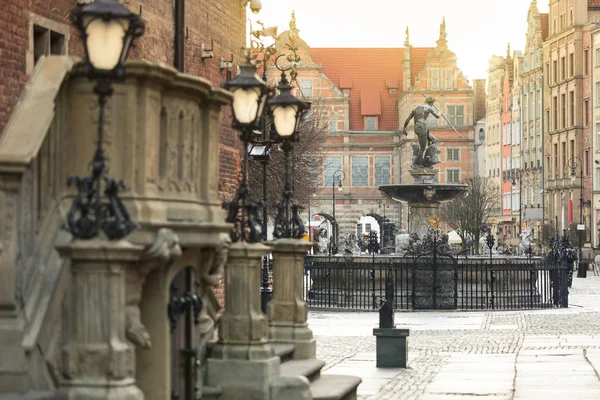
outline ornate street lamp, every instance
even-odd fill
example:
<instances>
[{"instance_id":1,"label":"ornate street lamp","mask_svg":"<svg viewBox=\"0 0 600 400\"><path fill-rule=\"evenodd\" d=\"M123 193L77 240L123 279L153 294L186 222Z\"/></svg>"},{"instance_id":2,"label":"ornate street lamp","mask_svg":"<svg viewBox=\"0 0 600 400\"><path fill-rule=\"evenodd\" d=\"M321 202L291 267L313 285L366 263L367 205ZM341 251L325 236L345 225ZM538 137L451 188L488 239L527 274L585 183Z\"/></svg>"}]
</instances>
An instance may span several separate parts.
<instances>
[{"instance_id":1,"label":"ornate street lamp","mask_svg":"<svg viewBox=\"0 0 600 400\"><path fill-rule=\"evenodd\" d=\"M144 31L144 23L140 16L132 13L124 6L114 0L96 0L87 6L74 8L71 14L71 21L80 32L84 48L86 73L93 78L102 77L122 79L124 75L124 62L135 39L143 35Z\"/></svg>"},{"instance_id":2,"label":"ornate street lamp","mask_svg":"<svg viewBox=\"0 0 600 400\"><path fill-rule=\"evenodd\" d=\"M264 81L257 76L255 65L246 60L240 67L240 74L234 79L225 83L224 87L233 93L232 109L233 113L233 127L240 131L240 138L244 143L244 148L252 150L250 146L254 136L254 130L258 128L269 93L268 87ZM264 226L258 217L258 211L262 206L262 202L250 199L248 183L248 151L245 151L242 168L242 179L235 198L229 202L224 202L223 206L227 211L226 222L234 224L231 234L232 241L259 242L263 235Z\"/></svg>"},{"instance_id":3,"label":"ornate street lamp","mask_svg":"<svg viewBox=\"0 0 600 400\"><path fill-rule=\"evenodd\" d=\"M245 63L240 64L240 74L232 80L225 83L224 88L232 92L233 96L233 102L232 106L233 114L233 127L241 131L242 139L246 142L250 142L253 138L254 130L259 129L260 122L269 93L269 89L267 85L256 73L256 65L252 64L248 59Z\"/></svg>"},{"instance_id":4,"label":"ornate street lamp","mask_svg":"<svg viewBox=\"0 0 600 400\"><path fill-rule=\"evenodd\" d=\"M303 223L299 215L300 206L293 199L293 191L289 177L289 154L293 147L293 142L298 141L298 127L304 111L308 109L306 103L291 94L292 87L290 86L286 76L285 71L282 71L281 80L278 87L279 95L269 101L269 105L273 118L273 124L275 129L272 132L274 142L282 144L285 160L285 183L282 200L277 203L278 212L274 222L274 227L273 236L276 238L299 238L303 237L305 231Z\"/></svg>"},{"instance_id":5,"label":"ornate street lamp","mask_svg":"<svg viewBox=\"0 0 600 400\"><path fill-rule=\"evenodd\" d=\"M107 165L102 148L104 124L104 111L107 99L113 94L112 81L125 79L124 62L134 41L144 33L144 23L140 16L134 14L115 0L98 0L85 7L76 7L71 14L71 21L80 32L84 47L85 74L91 79L97 80L94 93L98 95L99 109L97 146L91 165L91 176L83 178L73 176L68 178L68 185L75 184L78 188L78 193L68 213L66 229L77 239L93 239L102 230L109 240L121 239L137 228L137 224L131 221L127 211L118 195L120 190L125 189L125 183L120 179L108 178ZM102 201L103 193L108 201Z\"/></svg>"},{"instance_id":6,"label":"ornate street lamp","mask_svg":"<svg viewBox=\"0 0 600 400\"><path fill-rule=\"evenodd\" d=\"M342 192L343 188L342 181L345 180L346 175L343 170L338 170L333 173L332 178L332 214L333 218L332 225L332 240L330 243L330 255L337 253L337 246L338 226L336 217L335 212L336 207L335 196L335 180L338 179L338 191Z\"/></svg>"},{"instance_id":7,"label":"ornate street lamp","mask_svg":"<svg viewBox=\"0 0 600 400\"><path fill-rule=\"evenodd\" d=\"M514 173L512 177L512 186L516 188L516 182L515 177L518 176L519 184L519 222L517 235L520 235L522 230L522 209L521 205L522 191L522 171L523 170L519 169L514 171ZM512 209L511 212L512 214Z\"/></svg>"},{"instance_id":8,"label":"ornate street lamp","mask_svg":"<svg viewBox=\"0 0 600 400\"><path fill-rule=\"evenodd\" d=\"M583 165L582 160L578 157L573 157L568 160L568 165L571 169L571 173L570 176L572 184L575 184L576 178L576 168L580 168L580 187L579 210L579 224L577 228L578 232L579 246L579 261L583 260L582 259L582 254L583 234L584 230L581 230L579 226L583 224Z\"/></svg>"}]
</instances>

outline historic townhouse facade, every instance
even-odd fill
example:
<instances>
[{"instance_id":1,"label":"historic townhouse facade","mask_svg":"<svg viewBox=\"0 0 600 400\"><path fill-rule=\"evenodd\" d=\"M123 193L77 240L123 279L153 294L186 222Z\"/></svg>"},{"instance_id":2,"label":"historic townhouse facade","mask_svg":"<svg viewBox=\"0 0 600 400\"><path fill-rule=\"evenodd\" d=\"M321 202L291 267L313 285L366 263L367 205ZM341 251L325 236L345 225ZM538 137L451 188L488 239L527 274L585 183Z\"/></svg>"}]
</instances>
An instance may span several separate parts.
<instances>
[{"instance_id":1,"label":"historic townhouse facade","mask_svg":"<svg viewBox=\"0 0 600 400\"><path fill-rule=\"evenodd\" d=\"M586 180L585 164L589 163L584 152L584 69L583 28L587 22L597 14L598 10L588 7L588 0L558 0L549 2L549 35L543 46L544 78L544 102L545 124L544 141L545 165L547 220L551 223L557 221L560 230L569 228L572 223L580 223L580 199L584 200L582 214L589 215L589 203L586 207L585 193L582 193L580 181L582 171Z\"/></svg>"},{"instance_id":2,"label":"historic townhouse facade","mask_svg":"<svg viewBox=\"0 0 600 400\"><path fill-rule=\"evenodd\" d=\"M548 35L548 13L540 14L537 8L536 1L532 1L527 17L528 26L522 66L518 74L518 86L515 91L515 100L520 104L519 113L522 123L516 125L517 131L513 152L515 160L512 174L516 180L516 186L520 184L523 190L522 196L519 200L522 217L522 229L533 229L535 239L539 236L544 220L544 196L545 182L543 178L543 129L544 121L542 109L544 109L543 98L544 86L542 57L544 41Z\"/></svg>"},{"instance_id":3,"label":"historic townhouse facade","mask_svg":"<svg viewBox=\"0 0 600 400\"><path fill-rule=\"evenodd\" d=\"M503 57L493 55L489 62L488 75L488 84L486 104L485 152L486 168L486 175L490 184L500 189L502 184L501 164L502 116L503 96L502 92L507 60ZM502 214L502 196L499 196L497 204L489 222L493 225L498 225L501 220L510 221L510 217L504 217ZM492 229L496 230L497 226Z\"/></svg>"},{"instance_id":4,"label":"historic townhouse facade","mask_svg":"<svg viewBox=\"0 0 600 400\"><path fill-rule=\"evenodd\" d=\"M511 140L512 124L512 94L515 72L515 65L512 63L518 63L518 59L510 56L510 45L507 51L507 56L505 66L505 73L502 81L501 130L500 146L501 156L501 184L499 193L501 194L502 216L500 228L505 236L512 237L513 233L511 216L517 199L513 199L512 192L511 178L512 150Z\"/></svg>"},{"instance_id":5,"label":"historic townhouse facade","mask_svg":"<svg viewBox=\"0 0 600 400\"><path fill-rule=\"evenodd\" d=\"M591 227L594 233L592 236L592 242L596 247L600 247L600 151L600 119L600 23L593 23L588 27L590 30L588 57L589 78L590 86L589 101L590 105L589 114L589 130L591 142L590 164L592 169L593 176L592 189L592 204L593 214L591 217Z\"/></svg>"}]
</instances>

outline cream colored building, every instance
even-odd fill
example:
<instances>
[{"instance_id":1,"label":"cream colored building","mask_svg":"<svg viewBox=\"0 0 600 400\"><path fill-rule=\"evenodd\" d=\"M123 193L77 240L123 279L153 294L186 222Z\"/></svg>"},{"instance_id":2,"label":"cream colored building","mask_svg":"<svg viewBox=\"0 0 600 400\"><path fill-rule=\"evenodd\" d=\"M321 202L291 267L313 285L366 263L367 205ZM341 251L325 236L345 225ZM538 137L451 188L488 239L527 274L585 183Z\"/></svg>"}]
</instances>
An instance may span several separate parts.
<instances>
[{"instance_id":1,"label":"cream colored building","mask_svg":"<svg viewBox=\"0 0 600 400\"><path fill-rule=\"evenodd\" d=\"M591 93L590 97L591 105L591 110L590 114L591 124L590 128L592 149L591 154L592 162L591 160L593 178L592 183L592 228L595 232L592 236L592 243L596 246L600 246L600 236L598 233L600 217L600 137L600 37L600 23L594 23L591 27L590 31L591 37L590 45L591 67Z\"/></svg>"},{"instance_id":2,"label":"cream colored building","mask_svg":"<svg viewBox=\"0 0 600 400\"><path fill-rule=\"evenodd\" d=\"M578 158L585 164L583 152L583 127L584 123L583 102L583 28L590 18L599 12L596 8L588 10L588 0L557 0L549 2L549 35L543 46L544 89L543 100L546 125L544 135L545 168L547 219L550 223L557 219L559 229L568 229L572 214L572 222L579 223L579 200L581 196L580 179L571 180L572 168L568 161ZM578 179L580 172L578 165L574 171Z\"/></svg>"},{"instance_id":3,"label":"cream colored building","mask_svg":"<svg viewBox=\"0 0 600 400\"><path fill-rule=\"evenodd\" d=\"M519 71L518 88L514 87L513 114L513 121L519 117L521 122L514 125L516 133L513 137L513 168L521 170L514 175L521 178L523 191L521 199L523 221L522 225L523 229L532 228L537 239L544 221L544 200L543 191L545 184L543 177L543 113L544 105L543 100L544 88L542 63L543 41L548 35L548 14L540 14L537 7L536 1L532 1L527 17L528 26L522 63ZM519 107L514 107L515 102L519 103Z\"/></svg>"},{"instance_id":4,"label":"cream colored building","mask_svg":"<svg viewBox=\"0 0 600 400\"><path fill-rule=\"evenodd\" d=\"M494 186L500 188L502 183L501 164L502 115L502 107L503 101L502 90L506 68L506 59L499 56L492 56L489 62L488 77L488 93L486 105L487 114L486 115L485 143L486 176ZM493 214L493 219L497 221L502 217L501 195L498 199L497 207Z\"/></svg>"}]
</instances>

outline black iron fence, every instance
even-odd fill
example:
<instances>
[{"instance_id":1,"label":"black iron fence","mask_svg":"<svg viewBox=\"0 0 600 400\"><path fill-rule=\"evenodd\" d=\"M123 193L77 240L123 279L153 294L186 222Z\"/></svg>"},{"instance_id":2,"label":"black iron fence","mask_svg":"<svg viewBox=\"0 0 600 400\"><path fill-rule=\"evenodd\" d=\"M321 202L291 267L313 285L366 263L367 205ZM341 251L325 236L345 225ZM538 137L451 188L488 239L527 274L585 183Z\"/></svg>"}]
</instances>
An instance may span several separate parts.
<instances>
[{"instance_id":1,"label":"black iron fence","mask_svg":"<svg viewBox=\"0 0 600 400\"><path fill-rule=\"evenodd\" d=\"M538 309L568 306L568 288L571 264L550 262L539 259L483 259L421 258L379 257L333 257L307 256L305 262L304 287L305 299L309 306L315 308L337 308L361 310L374 310L379 308L386 295L386 279L388 291L393 295L394 308L399 310L453 309L464 310L491 310Z\"/></svg>"}]
</instances>

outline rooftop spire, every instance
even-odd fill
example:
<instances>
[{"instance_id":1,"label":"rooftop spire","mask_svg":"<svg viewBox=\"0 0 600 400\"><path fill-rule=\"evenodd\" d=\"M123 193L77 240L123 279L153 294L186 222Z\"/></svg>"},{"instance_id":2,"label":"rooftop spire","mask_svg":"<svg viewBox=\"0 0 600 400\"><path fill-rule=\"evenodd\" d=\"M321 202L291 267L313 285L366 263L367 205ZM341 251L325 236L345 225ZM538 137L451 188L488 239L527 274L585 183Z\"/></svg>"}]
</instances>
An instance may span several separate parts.
<instances>
[{"instance_id":1,"label":"rooftop spire","mask_svg":"<svg viewBox=\"0 0 600 400\"><path fill-rule=\"evenodd\" d=\"M446 36L447 38L446 28L445 17L443 17L442 22L440 25L440 33L439 38L436 42L438 46L439 47L446 48L447 46L447 41Z\"/></svg>"},{"instance_id":2,"label":"rooftop spire","mask_svg":"<svg viewBox=\"0 0 600 400\"><path fill-rule=\"evenodd\" d=\"M407 25L405 33L405 39L404 46L407 47L410 45L409 38L409 29Z\"/></svg>"},{"instance_id":3,"label":"rooftop spire","mask_svg":"<svg viewBox=\"0 0 600 400\"><path fill-rule=\"evenodd\" d=\"M289 24L290 30L297 30L296 23L295 11L293 10L291 14L291 18Z\"/></svg>"}]
</instances>

